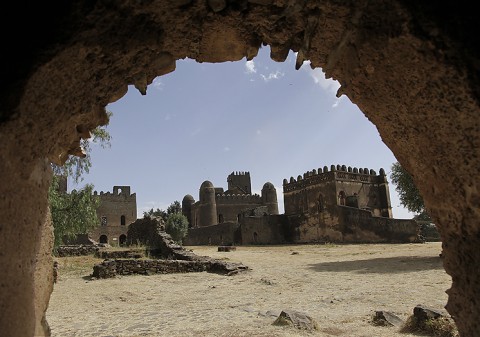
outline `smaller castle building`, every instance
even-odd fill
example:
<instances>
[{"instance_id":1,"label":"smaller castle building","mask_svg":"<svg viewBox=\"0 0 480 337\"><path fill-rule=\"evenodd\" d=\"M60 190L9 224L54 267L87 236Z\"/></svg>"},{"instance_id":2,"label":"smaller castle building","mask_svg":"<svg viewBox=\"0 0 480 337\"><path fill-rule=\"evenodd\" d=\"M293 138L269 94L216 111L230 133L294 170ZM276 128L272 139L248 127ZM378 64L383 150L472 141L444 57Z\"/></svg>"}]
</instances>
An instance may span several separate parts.
<instances>
[{"instance_id":1,"label":"smaller castle building","mask_svg":"<svg viewBox=\"0 0 480 337\"><path fill-rule=\"evenodd\" d=\"M128 225L137 220L137 212L136 193L131 194L131 190L130 186L113 186L113 193L109 192L99 192L95 191L94 195L99 197L100 204L97 210L97 215L100 223L97 227L89 232L88 236L94 240L101 243L107 243L111 245L121 245L126 244Z\"/></svg>"},{"instance_id":2,"label":"smaller castle building","mask_svg":"<svg viewBox=\"0 0 480 337\"><path fill-rule=\"evenodd\" d=\"M278 206L276 190L273 184L268 182L264 184L260 195L256 194L251 195L251 180L249 172L232 172L227 178L228 188L225 192L222 187L216 187L208 180L202 183L199 190L199 200L195 201L191 195L186 195L182 201L182 213L188 218L190 228L197 228L215 225L225 223L239 223L243 211L262 206L266 206L266 213L271 214L278 214Z\"/></svg>"}]
</instances>

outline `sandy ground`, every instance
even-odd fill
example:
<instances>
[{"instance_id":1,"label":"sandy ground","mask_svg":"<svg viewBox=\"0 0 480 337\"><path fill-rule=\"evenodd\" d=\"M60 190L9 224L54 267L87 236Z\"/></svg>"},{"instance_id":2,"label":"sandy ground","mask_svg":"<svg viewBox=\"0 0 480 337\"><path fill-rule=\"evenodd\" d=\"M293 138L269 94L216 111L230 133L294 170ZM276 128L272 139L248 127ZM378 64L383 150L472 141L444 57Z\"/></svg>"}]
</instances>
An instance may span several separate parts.
<instances>
[{"instance_id":1,"label":"sandy ground","mask_svg":"<svg viewBox=\"0 0 480 337\"><path fill-rule=\"evenodd\" d=\"M186 247L199 254L241 263L249 267L249 271L232 276L226 276L203 272L197 273L142 276L138 275L91 281L88 277L92 270L88 265L84 268L72 268L76 258L60 258L59 280L55 285L47 313L47 318L54 337L86 336L107 337L166 336L346 336L350 337L363 336L407 337L412 335L398 332L399 328L375 326L370 321L376 310L387 310L404 319L411 315L415 306L421 304L443 311L447 300L446 290L450 287L451 279L444 271L440 257L441 243L434 242L425 244L377 245L301 245L275 246L239 246L234 252L218 252L216 246ZM271 325L283 308L305 312L319 323L319 330L312 332L299 331L292 327L280 327Z\"/></svg>"}]
</instances>

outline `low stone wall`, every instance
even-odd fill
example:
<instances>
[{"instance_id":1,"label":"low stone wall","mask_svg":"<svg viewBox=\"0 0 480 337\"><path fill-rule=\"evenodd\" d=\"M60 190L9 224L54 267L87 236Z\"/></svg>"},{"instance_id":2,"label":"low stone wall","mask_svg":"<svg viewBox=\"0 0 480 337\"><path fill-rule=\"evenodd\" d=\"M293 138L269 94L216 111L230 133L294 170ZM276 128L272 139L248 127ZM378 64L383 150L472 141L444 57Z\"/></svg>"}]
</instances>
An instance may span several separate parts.
<instances>
[{"instance_id":1,"label":"low stone wall","mask_svg":"<svg viewBox=\"0 0 480 337\"><path fill-rule=\"evenodd\" d=\"M121 259L121 258L125 259L132 258L136 259L145 257L145 249L127 249L123 250L115 250L111 251L103 250L99 250L95 252L95 257L97 257L105 259Z\"/></svg>"},{"instance_id":2,"label":"low stone wall","mask_svg":"<svg viewBox=\"0 0 480 337\"><path fill-rule=\"evenodd\" d=\"M200 259L195 261L177 260L155 260L147 259L141 260L135 259L104 260L101 264L94 265L92 277L99 278L111 278L120 275L128 275L137 274L148 275L157 274L176 273L199 272L205 271L228 275L229 276L248 269L248 268L240 264L226 263L226 262L213 259Z\"/></svg>"},{"instance_id":3,"label":"low stone wall","mask_svg":"<svg viewBox=\"0 0 480 337\"><path fill-rule=\"evenodd\" d=\"M94 245L64 245L57 247L55 250L54 255L58 257L77 256L93 255L97 253L100 249L101 247Z\"/></svg>"}]
</instances>

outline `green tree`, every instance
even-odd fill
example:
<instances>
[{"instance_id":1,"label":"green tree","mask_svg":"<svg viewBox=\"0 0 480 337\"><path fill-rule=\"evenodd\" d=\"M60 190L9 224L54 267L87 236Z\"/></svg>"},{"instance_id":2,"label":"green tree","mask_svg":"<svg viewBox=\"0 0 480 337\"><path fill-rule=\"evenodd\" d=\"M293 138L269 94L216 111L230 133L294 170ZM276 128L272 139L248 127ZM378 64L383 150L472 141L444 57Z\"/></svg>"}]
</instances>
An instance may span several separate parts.
<instances>
[{"instance_id":1,"label":"green tree","mask_svg":"<svg viewBox=\"0 0 480 337\"><path fill-rule=\"evenodd\" d=\"M50 211L51 212L55 238L54 243L55 248L64 243L64 239L72 238L77 234L86 233L93 228L98 225L98 219L96 211L99 205L99 199L92 194L94 186L90 184L85 185L81 190L74 190L70 193L66 193L66 190L62 189L60 182L64 179L70 178L76 183L83 180L82 174L89 172L91 165L91 144L96 143L104 148L111 147L111 137L106 128L108 124L98 127L92 131L90 139L81 139L81 145L85 153L85 157L69 156L64 165L60 166L52 163L52 168L54 173L48 196ZM109 119L113 113L107 111Z\"/></svg>"},{"instance_id":2,"label":"green tree","mask_svg":"<svg viewBox=\"0 0 480 337\"><path fill-rule=\"evenodd\" d=\"M181 205L179 201L174 201L167 209L167 213L168 215L176 213L181 213L182 211Z\"/></svg>"},{"instance_id":3,"label":"green tree","mask_svg":"<svg viewBox=\"0 0 480 337\"><path fill-rule=\"evenodd\" d=\"M183 214L179 213L172 213L168 215L165 227L165 231L170 234L173 240L182 245L183 240L186 236L188 231L188 220Z\"/></svg>"},{"instance_id":4,"label":"green tree","mask_svg":"<svg viewBox=\"0 0 480 337\"><path fill-rule=\"evenodd\" d=\"M155 211L152 207L149 211L144 211L143 214L144 218L161 218L166 224L169 215L177 213L181 213L182 211L181 205L179 201L175 201L167 207L167 211L157 208Z\"/></svg>"},{"instance_id":5,"label":"green tree","mask_svg":"<svg viewBox=\"0 0 480 337\"><path fill-rule=\"evenodd\" d=\"M396 191L398 192L400 201L402 205L412 212L416 214L415 218L419 220L430 220L430 219L425 208L423 199L415 184L411 175L403 168L399 162L392 163L390 179L391 179L392 183L396 185Z\"/></svg>"},{"instance_id":6,"label":"green tree","mask_svg":"<svg viewBox=\"0 0 480 337\"><path fill-rule=\"evenodd\" d=\"M49 191L49 202L54 230L54 248L62 244L67 240L74 238L76 234L85 233L92 229L97 225L98 221L96 210L99 205L99 199L92 194L93 189L93 185L88 184L78 191L74 190L70 193L66 193L59 188L59 182L60 178L54 175Z\"/></svg>"},{"instance_id":7,"label":"green tree","mask_svg":"<svg viewBox=\"0 0 480 337\"><path fill-rule=\"evenodd\" d=\"M143 217L146 218L161 218L165 223L167 219L167 212L158 208L155 211L152 207L150 210L146 211L143 212Z\"/></svg>"}]
</instances>

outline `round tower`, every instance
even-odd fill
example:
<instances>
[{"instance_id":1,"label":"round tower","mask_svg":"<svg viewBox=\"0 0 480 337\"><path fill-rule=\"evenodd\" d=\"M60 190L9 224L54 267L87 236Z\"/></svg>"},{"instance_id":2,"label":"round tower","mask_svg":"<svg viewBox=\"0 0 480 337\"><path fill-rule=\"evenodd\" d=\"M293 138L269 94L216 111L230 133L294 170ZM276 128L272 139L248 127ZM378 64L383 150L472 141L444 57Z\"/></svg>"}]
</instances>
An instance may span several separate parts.
<instances>
[{"instance_id":1,"label":"round tower","mask_svg":"<svg viewBox=\"0 0 480 337\"><path fill-rule=\"evenodd\" d=\"M182 214L188 219L189 227L193 227L192 218L192 206L195 202L193 196L189 195L185 195L185 196L182 201Z\"/></svg>"},{"instance_id":2,"label":"round tower","mask_svg":"<svg viewBox=\"0 0 480 337\"><path fill-rule=\"evenodd\" d=\"M217 216L215 194L215 189L213 185L210 181L204 181L201 186L199 192L199 197L198 226L200 227L213 225L217 224Z\"/></svg>"},{"instance_id":3,"label":"round tower","mask_svg":"<svg viewBox=\"0 0 480 337\"><path fill-rule=\"evenodd\" d=\"M269 215L270 214L274 214L278 215L279 214L278 207L277 195L276 190L273 184L269 182L268 182L263 185L263 187L261 192L262 200L262 204L267 207Z\"/></svg>"}]
</instances>

